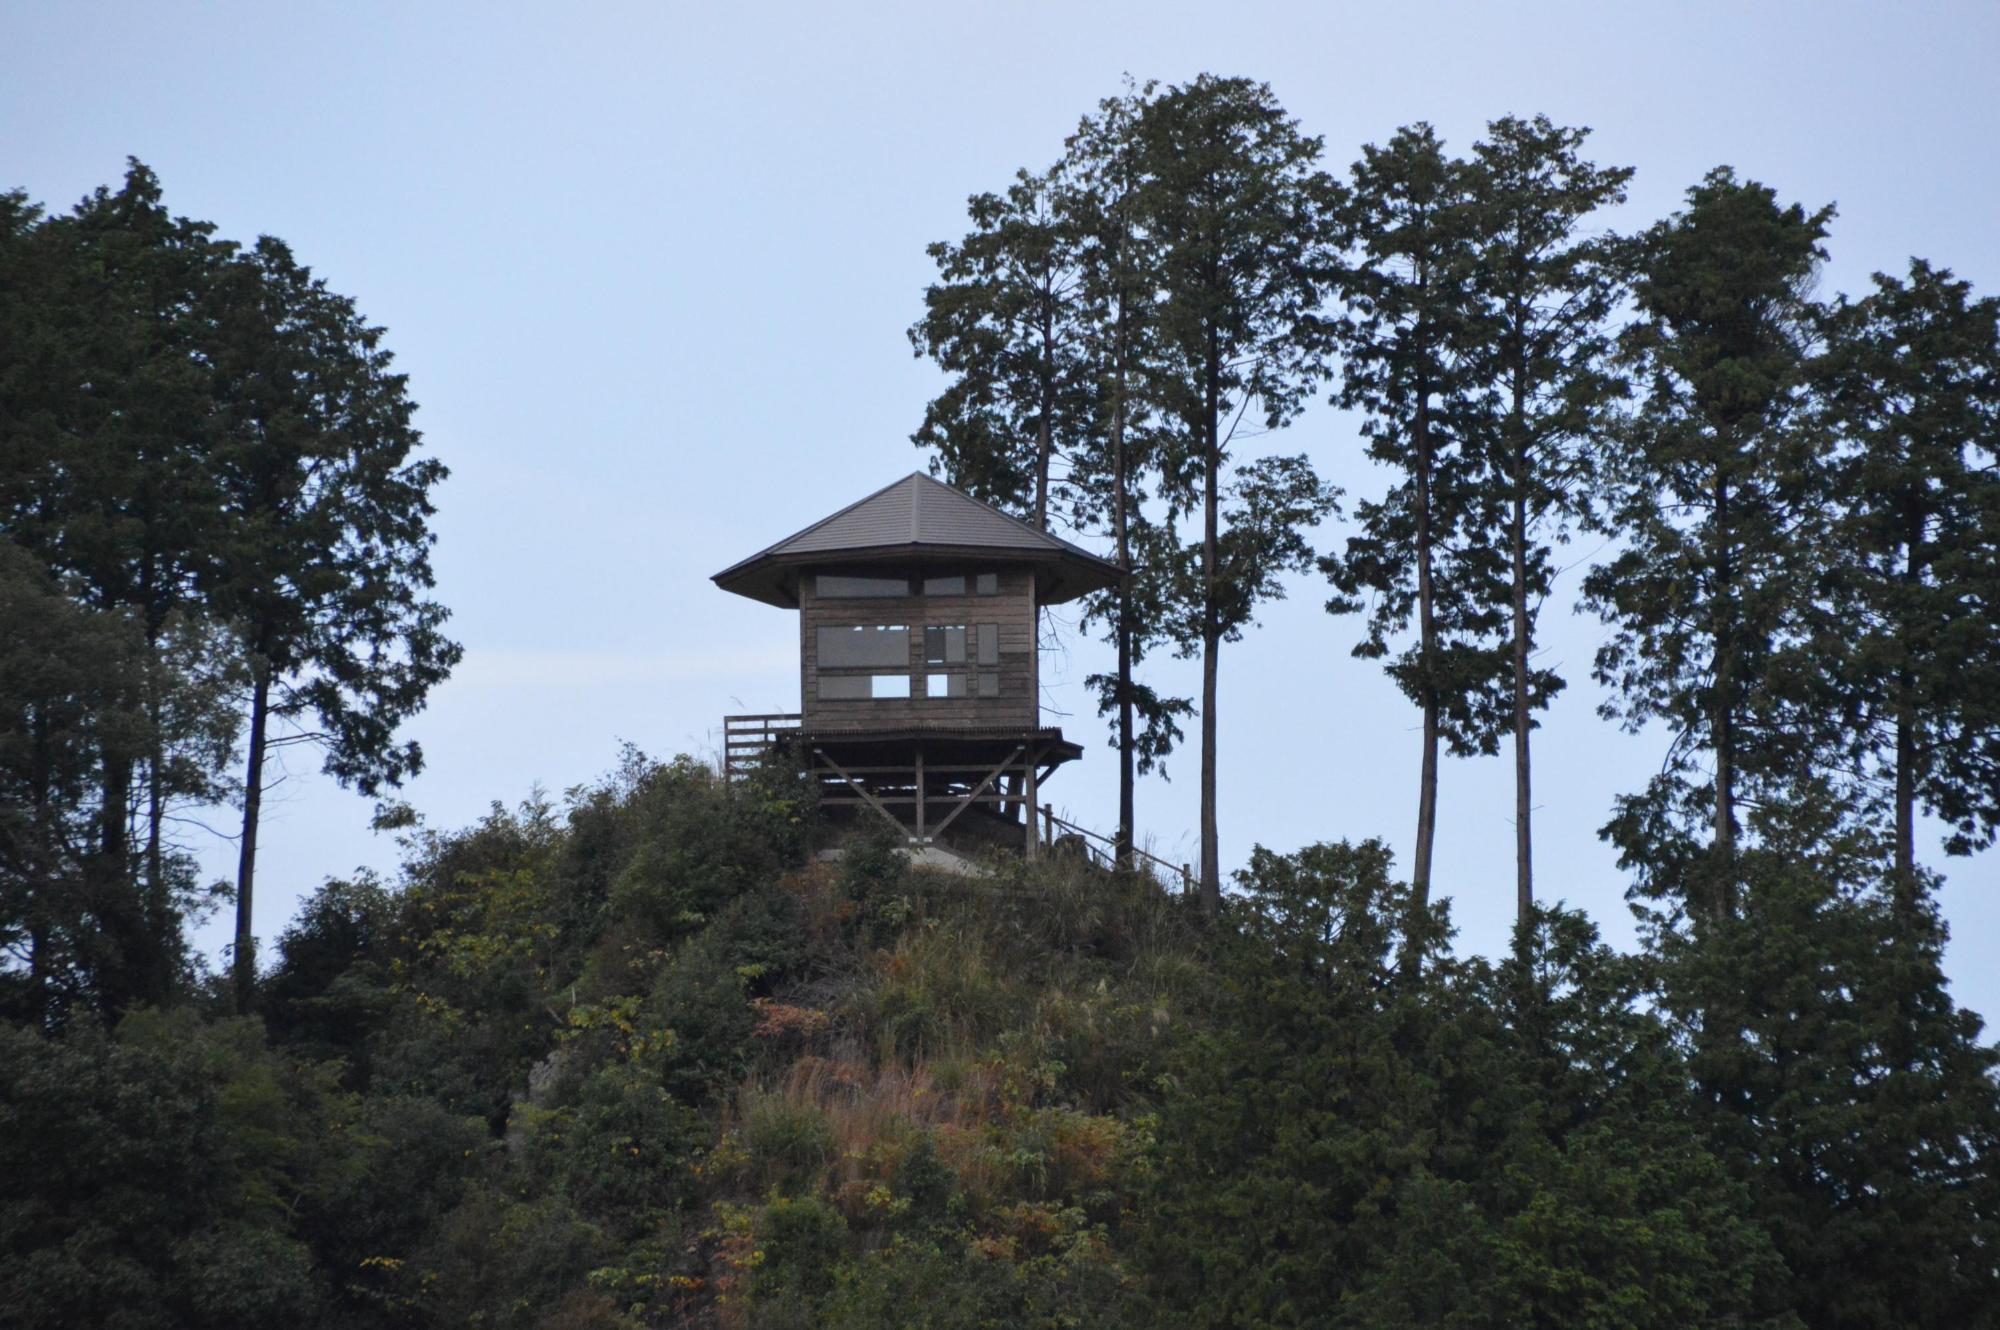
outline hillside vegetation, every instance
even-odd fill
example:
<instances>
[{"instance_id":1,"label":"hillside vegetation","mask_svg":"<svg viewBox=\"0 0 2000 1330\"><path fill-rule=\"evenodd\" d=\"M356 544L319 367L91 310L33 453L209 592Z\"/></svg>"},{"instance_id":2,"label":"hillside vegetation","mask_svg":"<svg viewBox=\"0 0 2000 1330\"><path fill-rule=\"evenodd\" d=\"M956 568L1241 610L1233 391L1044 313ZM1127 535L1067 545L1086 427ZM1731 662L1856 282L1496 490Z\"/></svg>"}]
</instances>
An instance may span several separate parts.
<instances>
[{"instance_id":1,"label":"hillside vegetation","mask_svg":"<svg viewBox=\"0 0 2000 1330\"><path fill-rule=\"evenodd\" d=\"M227 1016L221 994L52 1038L7 1028L0 1095L0 1302L15 1327L390 1327L1342 1325L1403 1326L1980 1325L1994 1315L1993 1056L1941 989L1936 944L1893 944L1888 908L1798 861L1771 871L1742 930L1693 952L1660 920L1642 957L1613 955L1579 915L1540 911L1516 958L1497 965L1451 958L1441 906L1413 952L1409 895L1379 843L1257 853L1219 922L1151 880L1055 859L970 879L911 870L890 844L862 833L830 864L811 852L830 837L802 784L781 772L732 790L686 759L661 766L631 753L614 776L555 805L537 798L454 834L414 834L401 880L329 882L284 935L253 1016ZM1725 1005L1745 1037L1723 1044L1707 1034Z\"/></svg>"}]
</instances>

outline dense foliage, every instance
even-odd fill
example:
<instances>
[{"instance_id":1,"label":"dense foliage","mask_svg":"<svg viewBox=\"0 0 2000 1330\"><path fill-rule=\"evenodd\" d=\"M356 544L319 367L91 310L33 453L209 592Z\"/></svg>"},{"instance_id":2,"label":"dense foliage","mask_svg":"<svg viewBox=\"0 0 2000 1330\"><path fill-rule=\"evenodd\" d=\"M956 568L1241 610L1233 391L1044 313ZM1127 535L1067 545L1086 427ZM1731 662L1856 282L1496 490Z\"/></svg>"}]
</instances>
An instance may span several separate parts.
<instances>
[{"instance_id":1,"label":"dense foliage","mask_svg":"<svg viewBox=\"0 0 2000 1330\"><path fill-rule=\"evenodd\" d=\"M1920 909L1919 815L1948 823L1948 853L1985 848L1996 829L2000 677L2000 304L1921 258L1856 301L1818 291L1833 208L1810 209L1723 165L1687 191L1682 210L1630 236L1602 228L1634 172L1585 158L1589 130L1508 116L1459 155L1421 121L1362 149L1343 180L1264 84L1203 75L1178 85L1132 84L1083 120L1052 167L969 203L972 234L931 248L941 269L912 340L948 377L915 438L946 474L999 504L1109 538L1129 577L1089 611L1118 649L1116 672L1091 676L1120 754L1120 848L1133 827L1133 778L1176 746L1189 702L1156 694L1136 669L1158 643L1201 658L1201 872L1207 906L1219 909L1216 653L1315 560L1331 581L1330 612L1364 614L1353 654L1379 660L1421 714L1410 920L1413 939L1427 917L1443 758L1513 753L1517 918L1533 917L1531 730L1566 680L1540 653L1537 623L1556 585L1556 547L1583 525L1607 538L1583 598L1608 627L1594 666L1606 718L1672 733L1662 779L1624 801L1612 830L1635 863L1653 855L1626 833L1641 823L1707 824L1701 903L1730 913L1762 803L1830 796L1889 846L1908 917ZM1336 509L1310 455L1271 451L1255 437L1285 430L1322 382L1358 420L1365 453L1390 476L1384 493L1356 497L1349 527L1315 551L1314 532Z\"/></svg>"},{"instance_id":2,"label":"dense foliage","mask_svg":"<svg viewBox=\"0 0 2000 1330\"><path fill-rule=\"evenodd\" d=\"M319 748L325 772L370 794L421 769L421 748L397 733L460 653L440 631L447 612L430 597L430 492L447 471L419 453L413 405L376 328L271 236L244 248L167 209L158 178L134 160L119 189L100 188L65 214L46 215L17 192L0 194L0 590L12 611L0 711L0 902L0 940L23 961L27 983L0 987L0 1008L59 1025L80 996L112 1010L165 997L182 975L180 919L201 892L175 827L183 813L236 798L241 806L234 959L240 1003L255 979L254 880L266 762L292 744Z\"/></svg>"},{"instance_id":3,"label":"dense foliage","mask_svg":"<svg viewBox=\"0 0 2000 1330\"><path fill-rule=\"evenodd\" d=\"M1701 947L1663 924L1642 956L1614 955L1580 915L1538 909L1515 955L1497 965L1452 958L1441 906L1421 933L1427 964L1401 967L1411 897L1379 842L1255 853L1220 921L1149 879L1056 859L967 878L911 869L886 841L850 837L837 863L810 853L828 838L805 786L780 772L732 789L686 759L661 766L631 753L614 776L555 805L536 799L453 834L413 833L399 882L329 882L281 939L257 1018L223 1017L197 1001L53 1038L19 1027L0 1034L0 1302L19 1326L395 1327L1294 1325L1402 1326L1976 1325L1999 1293L1993 1054L1943 991L1936 942L1898 945L1886 901L1810 861L1777 868L1741 929ZM1740 1009L1745 1040L1724 1050L1705 1036L1712 1012Z\"/></svg>"},{"instance_id":4,"label":"dense foliage","mask_svg":"<svg viewBox=\"0 0 2000 1330\"><path fill-rule=\"evenodd\" d=\"M2000 820L2000 304L1921 259L1856 301L1817 292L1831 218L1718 167L1673 215L1628 238L1589 229L1631 174L1583 160L1584 130L1502 119L1461 159L1423 124L1367 149L1343 181L1263 84L1204 76L1174 87L1133 84L1084 120L1056 166L972 201L973 234L946 245L912 343L952 377L917 436L957 480L1036 521L1107 533L1132 575L1089 605L1119 661L1093 682L1121 753L1120 851L1132 844L1134 780L1174 748L1191 703L1154 693L1137 670L1161 646L1203 657L1201 891L1060 854L945 876L817 810L812 782L775 765L741 782L630 752L606 780L441 833L391 804L407 853L396 880L328 881L261 959L249 922L262 761L288 742L319 744L330 775L373 794L421 763L399 728L458 658L430 592L431 460L380 333L270 238L244 250L169 212L143 166L58 218L0 194L0 1321L24 1327L1298 1326L1959 1328L2000 1323L2000 1054L1943 981L1944 929L1917 824L1931 814L1953 855L1985 849ZM1408 882L1378 840L1256 851L1225 893L1216 844L1216 653L1315 563L1424 720L1418 830ZM1641 945L1616 954L1583 916L1538 902L1531 871L1529 731L1563 680L1535 656L1558 545L1579 525L1606 537L1584 597L1606 626L1594 666L1606 719L1672 733L1661 776L1610 809ZM1500 961L1459 956L1429 872L1441 757L1494 755L1510 739L1516 760L1515 943ZM1334 500L1306 456L1254 452L1326 386L1393 479L1333 548L1310 544ZM184 924L216 901L172 839L175 811L235 800L244 810L233 983L189 955Z\"/></svg>"}]
</instances>

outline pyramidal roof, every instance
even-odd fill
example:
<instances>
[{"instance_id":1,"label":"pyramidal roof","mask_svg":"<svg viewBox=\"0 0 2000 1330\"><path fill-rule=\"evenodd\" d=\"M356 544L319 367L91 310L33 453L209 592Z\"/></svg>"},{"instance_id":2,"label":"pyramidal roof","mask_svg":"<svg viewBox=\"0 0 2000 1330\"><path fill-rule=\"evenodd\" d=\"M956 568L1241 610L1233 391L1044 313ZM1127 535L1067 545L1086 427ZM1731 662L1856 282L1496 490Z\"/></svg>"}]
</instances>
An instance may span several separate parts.
<instances>
[{"instance_id":1,"label":"pyramidal roof","mask_svg":"<svg viewBox=\"0 0 2000 1330\"><path fill-rule=\"evenodd\" d=\"M1039 583L1040 603L1059 603L1111 584L1120 575L1116 566L1080 547L1038 529L921 472L914 472L713 576L721 588L784 607L797 606L797 573L806 565L896 562L928 557L959 557L981 562L1017 561L1048 565L1048 574Z\"/></svg>"}]
</instances>

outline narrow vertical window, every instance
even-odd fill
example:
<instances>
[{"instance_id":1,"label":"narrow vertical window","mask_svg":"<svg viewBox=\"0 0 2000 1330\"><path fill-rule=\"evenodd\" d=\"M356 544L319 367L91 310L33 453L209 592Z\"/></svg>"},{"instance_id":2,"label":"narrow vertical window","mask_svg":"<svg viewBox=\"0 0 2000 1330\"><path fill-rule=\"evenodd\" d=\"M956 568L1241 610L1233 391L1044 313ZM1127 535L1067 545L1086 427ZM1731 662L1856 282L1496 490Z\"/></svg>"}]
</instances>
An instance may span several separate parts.
<instances>
[{"instance_id":1,"label":"narrow vertical window","mask_svg":"<svg viewBox=\"0 0 2000 1330\"><path fill-rule=\"evenodd\" d=\"M932 625L925 628L925 664L964 664L966 660L968 629L961 625Z\"/></svg>"}]
</instances>

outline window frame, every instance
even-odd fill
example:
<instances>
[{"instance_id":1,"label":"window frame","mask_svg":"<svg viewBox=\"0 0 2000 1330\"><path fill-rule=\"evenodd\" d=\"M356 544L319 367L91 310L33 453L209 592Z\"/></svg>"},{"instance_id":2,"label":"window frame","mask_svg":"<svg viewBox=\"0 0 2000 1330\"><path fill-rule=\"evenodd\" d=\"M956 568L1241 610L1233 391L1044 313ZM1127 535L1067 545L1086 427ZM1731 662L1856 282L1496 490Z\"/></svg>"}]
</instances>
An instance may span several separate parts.
<instances>
[{"instance_id":1,"label":"window frame","mask_svg":"<svg viewBox=\"0 0 2000 1330\"><path fill-rule=\"evenodd\" d=\"M873 576L864 574L832 573L814 573L814 595L816 600L837 601L873 601L914 598L916 582L910 576ZM827 588L826 583L831 580L857 584L876 584L884 588L900 586L901 590L858 590L834 591Z\"/></svg>"}]
</instances>

